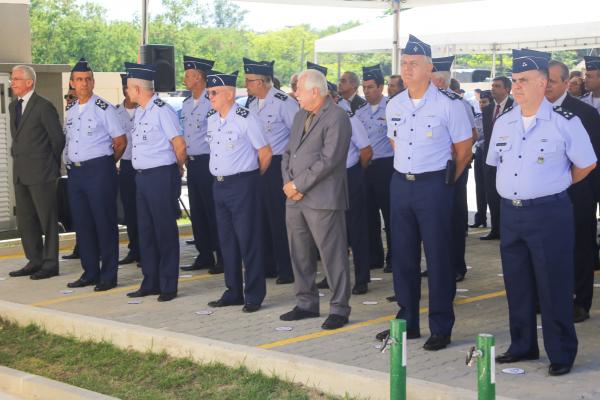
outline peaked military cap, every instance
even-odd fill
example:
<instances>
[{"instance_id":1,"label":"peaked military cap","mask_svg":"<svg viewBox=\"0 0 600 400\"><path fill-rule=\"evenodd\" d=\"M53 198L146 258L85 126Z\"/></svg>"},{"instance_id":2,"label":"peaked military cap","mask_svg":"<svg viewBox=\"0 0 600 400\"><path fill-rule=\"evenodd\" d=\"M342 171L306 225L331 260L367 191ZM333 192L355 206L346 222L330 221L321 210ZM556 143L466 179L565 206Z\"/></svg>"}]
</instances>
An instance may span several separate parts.
<instances>
[{"instance_id":1,"label":"peaked military cap","mask_svg":"<svg viewBox=\"0 0 600 400\"><path fill-rule=\"evenodd\" d=\"M209 71L207 74L207 87L209 88L213 87L226 86L236 87L236 83L238 75L238 71L233 72L229 74L224 73L216 71Z\"/></svg>"},{"instance_id":2,"label":"peaked military cap","mask_svg":"<svg viewBox=\"0 0 600 400\"><path fill-rule=\"evenodd\" d=\"M549 53L526 49L513 49L512 53L513 57L513 64L512 73L518 73L533 70L537 70L548 69L548 63L551 56Z\"/></svg>"},{"instance_id":3,"label":"peaked military cap","mask_svg":"<svg viewBox=\"0 0 600 400\"><path fill-rule=\"evenodd\" d=\"M183 58L184 70L193 69L199 70L207 72L213 68L215 61L197 58L190 56L184 55Z\"/></svg>"},{"instance_id":4,"label":"peaked military cap","mask_svg":"<svg viewBox=\"0 0 600 400\"><path fill-rule=\"evenodd\" d=\"M409 34L409 38L403 51L403 54L410 55L423 55L431 58L431 47L427 44L411 34Z\"/></svg>"}]
</instances>

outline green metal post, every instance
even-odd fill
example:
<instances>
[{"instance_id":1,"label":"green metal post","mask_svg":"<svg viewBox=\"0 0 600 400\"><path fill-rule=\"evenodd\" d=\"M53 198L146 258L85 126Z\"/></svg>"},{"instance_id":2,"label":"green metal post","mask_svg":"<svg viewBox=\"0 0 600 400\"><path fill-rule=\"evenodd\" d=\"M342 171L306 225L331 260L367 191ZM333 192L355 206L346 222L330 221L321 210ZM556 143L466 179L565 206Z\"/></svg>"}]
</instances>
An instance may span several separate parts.
<instances>
[{"instance_id":1,"label":"green metal post","mask_svg":"<svg viewBox=\"0 0 600 400\"><path fill-rule=\"evenodd\" d=\"M477 349L481 355L477 360L478 392L478 400L495 400L496 396L495 389L495 339L493 335L487 334L479 334L477 340Z\"/></svg>"},{"instance_id":2,"label":"green metal post","mask_svg":"<svg viewBox=\"0 0 600 400\"><path fill-rule=\"evenodd\" d=\"M391 348L390 385L390 399L395 400L406 400L407 396L406 383L406 362L407 358L406 349L406 320L394 319L391 322L390 332Z\"/></svg>"}]
</instances>

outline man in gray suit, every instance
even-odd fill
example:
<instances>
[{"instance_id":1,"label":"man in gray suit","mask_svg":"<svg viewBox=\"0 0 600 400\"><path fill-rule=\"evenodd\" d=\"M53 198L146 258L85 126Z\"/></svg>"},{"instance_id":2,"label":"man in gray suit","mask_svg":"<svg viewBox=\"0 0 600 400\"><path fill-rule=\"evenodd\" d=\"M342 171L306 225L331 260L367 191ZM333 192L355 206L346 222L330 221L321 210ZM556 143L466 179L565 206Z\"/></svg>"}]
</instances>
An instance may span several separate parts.
<instances>
[{"instance_id":1,"label":"man in gray suit","mask_svg":"<svg viewBox=\"0 0 600 400\"><path fill-rule=\"evenodd\" d=\"M58 221L57 198L57 180L60 175L60 162L65 140L56 108L46 99L35 93L36 74L32 67L20 65L12 68L11 81L11 89L16 99L9 104L10 127L12 138L11 154L13 158L13 175L15 191L17 222L23 247L28 263L22 269L10 272L11 277L28 276L35 280L48 278L58 275Z\"/></svg>"},{"instance_id":2,"label":"man in gray suit","mask_svg":"<svg viewBox=\"0 0 600 400\"><path fill-rule=\"evenodd\" d=\"M299 77L296 95L302 109L295 116L291 130L289 144L282 158L283 189L287 197L286 206L286 222L293 270L295 278L294 287L298 304L293 310L280 316L280 320L291 321L319 316L319 295L315 282L318 248L332 294L330 304L330 315L322 325L322 329L337 329L348 323L350 288L349 266L347 250L348 246L344 211L348 208L348 194L345 164L352 131L348 115L329 98L326 79L320 71L306 70Z\"/></svg>"}]
</instances>

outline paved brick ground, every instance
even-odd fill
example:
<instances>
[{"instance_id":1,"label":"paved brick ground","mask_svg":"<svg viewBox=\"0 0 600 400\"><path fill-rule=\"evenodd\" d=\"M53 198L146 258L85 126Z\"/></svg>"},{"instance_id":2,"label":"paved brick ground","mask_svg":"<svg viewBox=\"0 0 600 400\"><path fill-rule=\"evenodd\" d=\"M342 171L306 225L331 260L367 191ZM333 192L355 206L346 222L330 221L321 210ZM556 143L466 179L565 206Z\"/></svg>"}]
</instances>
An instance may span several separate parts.
<instances>
[{"instance_id":1,"label":"paved brick ground","mask_svg":"<svg viewBox=\"0 0 600 400\"><path fill-rule=\"evenodd\" d=\"M214 310L214 315L196 315L195 311L208 310L207 302L219 298L223 288L223 275L211 276L200 270L181 276L180 295L174 302L158 303L155 296L144 298L142 304L129 304L125 293L138 287L142 272L134 265L123 266L119 274L119 288L99 294L88 287L64 294L66 283L76 279L81 273L78 261L62 261L60 277L35 283L27 278L9 278L8 271L23 266L24 258L0 258L0 299L114 320L253 346L262 346L285 352L382 371L388 371L389 353L381 354L375 347L374 334L388 326L386 318L395 315L397 305L386 302L385 297L392 294L391 275L378 270L373 270L373 277L382 279L371 282L367 295L351 297L352 313L349 327L344 332L326 333L319 328L328 311L329 291L323 290L321 313L322 318L290 323L279 321L278 316L294 306L292 285L276 285L273 280L268 280L268 294L262 311L250 315L241 312L241 306ZM457 293L456 323L451 346L444 351L426 352L421 347L428 335L427 314L422 314L422 338L408 343L408 375L413 377L475 390L476 386L475 368L466 367L464 362L466 351L473 344L478 333L490 333L496 336L497 352L505 351L508 343L507 311L497 242L482 242L477 239L486 230L471 230L467 245L467 261L470 266L466 280L458 286L469 291ZM572 374L558 378L547 376L547 361L540 336L541 360L534 362L525 362L517 365L526 371L523 376L504 375L498 365L497 393L508 397L547 400L600 399L600 386L597 382L600 370L600 312L593 308L591 319L577 326L580 343L579 354ZM194 248L186 244L181 238L182 263L191 262L196 254ZM422 307L427 307L427 287L424 279ZM281 332L275 329L284 326L292 327L293 331ZM362 301L378 301L377 305L363 305ZM122 256L127 248L121 246ZM596 274L596 281L600 283L600 276Z\"/></svg>"}]
</instances>

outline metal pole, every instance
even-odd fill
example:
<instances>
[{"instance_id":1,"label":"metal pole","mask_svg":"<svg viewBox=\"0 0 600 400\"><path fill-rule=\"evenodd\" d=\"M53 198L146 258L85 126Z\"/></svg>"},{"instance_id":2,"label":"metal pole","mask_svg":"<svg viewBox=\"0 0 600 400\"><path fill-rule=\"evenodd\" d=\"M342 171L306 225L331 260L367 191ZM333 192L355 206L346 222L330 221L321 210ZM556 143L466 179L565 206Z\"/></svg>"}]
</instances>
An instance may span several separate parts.
<instances>
[{"instance_id":1,"label":"metal pole","mask_svg":"<svg viewBox=\"0 0 600 400\"><path fill-rule=\"evenodd\" d=\"M147 16L147 12L148 4L149 0L142 0L142 45L146 45L148 41L148 34L147 23L148 19Z\"/></svg>"},{"instance_id":2,"label":"metal pole","mask_svg":"<svg viewBox=\"0 0 600 400\"><path fill-rule=\"evenodd\" d=\"M489 334L479 334L477 340L477 348L481 355L477 362L478 392L478 400L493 400L496 398L495 389L495 339L493 335Z\"/></svg>"},{"instance_id":3,"label":"metal pole","mask_svg":"<svg viewBox=\"0 0 600 400\"><path fill-rule=\"evenodd\" d=\"M337 53L337 78L338 82L341 76L341 63L342 57L341 53Z\"/></svg>"},{"instance_id":4,"label":"metal pole","mask_svg":"<svg viewBox=\"0 0 600 400\"><path fill-rule=\"evenodd\" d=\"M496 44L493 44L492 51L492 66L491 77L492 79L495 78L496 74Z\"/></svg>"},{"instance_id":5,"label":"metal pole","mask_svg":"<svg viewBox=\"0 0 600 400\"><path fill-rule=\"evenodd\" d=\"M393 12L393 36L392 59L392 74L399 74L399 59L400 51L399 46L400 12L400 0L392 0Z\"/></svg>"},{"instance_id":6,"label":"metal pole","mask_svg":"<svg viewBox=\"0 0 600 400\"><path fill-rule=\"evenodd\" d=\"M406 383L406 362L407 358L406 349L406 320L394 319L390 323L391 356L390 375L390 399L399 400L406 400L407 396Z\"/></svg>"}]
</instances>

